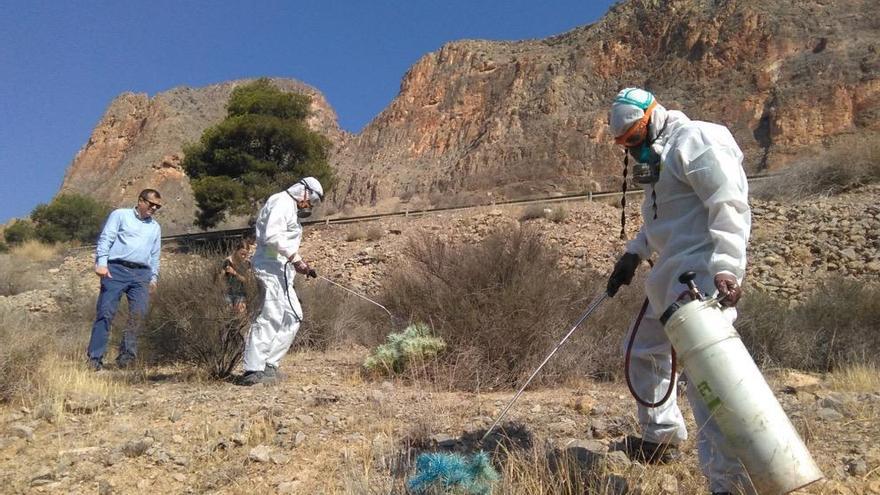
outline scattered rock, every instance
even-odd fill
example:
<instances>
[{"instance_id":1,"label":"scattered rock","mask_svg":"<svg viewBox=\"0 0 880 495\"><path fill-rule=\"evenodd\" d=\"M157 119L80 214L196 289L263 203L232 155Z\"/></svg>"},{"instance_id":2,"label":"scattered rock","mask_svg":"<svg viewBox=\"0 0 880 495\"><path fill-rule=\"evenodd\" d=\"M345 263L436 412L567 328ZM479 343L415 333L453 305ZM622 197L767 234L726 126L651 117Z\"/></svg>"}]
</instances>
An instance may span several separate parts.
<instances>
[{"instance_id":1,"label":"scattered rock","mask_svg":"<svg viewBox=\"0 0 880 495\"><path fill-rule=\"evenodd\" d=\"M302 484L302 482L298 480L292 481L279 483L277 487L277 492L280 494L295 494L300 493L300 487Z\"/></svg>"},{"instance_id":2,"label":"scattered rock","mask_svg":"<svg viewBox=\"0 0 880 495\"><path fill-rule=\"evenodd\" d=\"M103 480L99 480L98 485L98 495L113 495L113 487L109 481Z\"/></svg>"},{"instance_id":3,"label":"scattered rock","mask_svg":"<svg viewBox=\"0 0 880 495\"><path fill-rule=\"evenodd\" d=\"M122 446L122 452L128 457L133 458L138 457L144 454L154 442L153 437L144 437L140 439L130 441Z\"/></svg>"},{"instance_id":4,"label":"scattered rock","mask_svg":"<svg viewBox=\"0 0 880 495\"><path fill-rule=\"evenodd\" d=\"M844 419L844 415L834 409L825 407L818 410L817 415L820 419L827 421L839 421Z\"/></svg>"},{"instance_id":5,"label":"scattered rock","mask_svg":"<svg viewBox=\"0 0 880 495\"><path fill-rule=\"evenodd\" d=\"M458 439L447 434L441 433L431 435L430 439L432 443L438 447L443 448L451 448L455 447L458 443Z\"/></svg>"},{"instance_id":6,"label":"scattered rock","mask_svg":"<svg viewBox=\"0 0 880 495\"><path fill-rule=\"evenodd\" d=\"M263 445L259 445L250 450L248 456L248 460L255 462L262 463L266 463L270 462L271 458L271 449L267 446Z\"/></svg>"},{"instance_id":7,"label":"scattered rock","mask_svg":"<svg viewBox=\"0 0 880 495\"><path fill-rule=\"evenodd\" d=\"M32 487L36 487L46 485L55 481L57 476L48 468L43 468L34 475L31 479L30 484Z\"/></svg>"},{"instance_id":8,"label":"scattered rock","mask_svg":"<svg viewBox=\"0 0 880 495\"><path fill-rule=\"evenodd\" d=\"M662 474L659 485L660 491L667 494L679 494L679 485L678 481L674 475L668 474Z\"/></svg>"},{"instance_id":9,"label":"scattered rock","mask_svg":"<svg viewBox=\"0 0 880 495\"><path fill-rule=\"evenodd\" d=\"M19 438L25 439L29 441L33 440L35 435L33 428L25 425L18 424L14 424L8 428L8 433L13 436Z\"/></svg>"},{"instance_id":10,"label":"scattered rock","mask_svg":"<svg viewBox=\"0 0 880 495\"><path fill-rule=\"evenodd\" d=\"M306 436L304 432L300 431L298 431L294 437L294 446L297 447L303 444L306 439Z\"/></svg>"}]
</instances>

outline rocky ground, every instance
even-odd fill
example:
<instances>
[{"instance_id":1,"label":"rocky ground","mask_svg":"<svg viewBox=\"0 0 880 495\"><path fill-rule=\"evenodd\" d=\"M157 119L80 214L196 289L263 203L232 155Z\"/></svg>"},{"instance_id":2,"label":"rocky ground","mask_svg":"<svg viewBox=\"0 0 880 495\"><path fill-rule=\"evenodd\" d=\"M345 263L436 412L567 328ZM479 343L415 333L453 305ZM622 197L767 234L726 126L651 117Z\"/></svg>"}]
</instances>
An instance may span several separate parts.
<instances>
[{"instance_id":1,"label":"rocky ground","mask_svg":"<svg viewBox=\"0 0 880 495\"><path fill-rule=\"evenodd\" d=\"M375 380L364 378L359 370L367 349L353 348L322 353L302 352L288 356L283 365L289 376L278 386L249 388L202 380L178 369L150 369L133 372L107 371L96 378L110 394L69 393L60 409L50 411L36 402L0 405L0 478L7 493L391 493L403 476L393 476L405 438L423 434L439 444L487 426L513 393L475 394L435 391L419 380ZM869 282L880 282L880 187L872 186L832 198L787 204L756 201L748 283L796 300L828 274L841 273ZM832 377L772 371L769 380L829 481L806 489L803 493L880 494L880 390L855 386ZM485 208L414 218L400 218L358 226L324 226L308 229L302 253L320 272L368 292L374 292L397 261L407 238L426 231L453 240L476 240L501 225L519 223L520 208ZM624 384L586 381L526 392L513 409L510 417L526 426L540 444L588 450L601 455L624 435L636 432L632 403ZM570 203L563 220L529 219L562 254L562 269L607 272L624 244L619 239L619 208L599 203ZM26 309L35 315L54 314L67 298L95 293L97 282L91 273L90 251L81 250L42 271L43 284L24 293L0 298L0 305ZM649 469L613 453L607 456L614 472L625 478L618 493L703 493L691 441L682 460L671 466ZM193 256L167 252L162 255L166 267L192 262ZM633 206L629 227L639 222Z\"/></svg>"}]
</instances>

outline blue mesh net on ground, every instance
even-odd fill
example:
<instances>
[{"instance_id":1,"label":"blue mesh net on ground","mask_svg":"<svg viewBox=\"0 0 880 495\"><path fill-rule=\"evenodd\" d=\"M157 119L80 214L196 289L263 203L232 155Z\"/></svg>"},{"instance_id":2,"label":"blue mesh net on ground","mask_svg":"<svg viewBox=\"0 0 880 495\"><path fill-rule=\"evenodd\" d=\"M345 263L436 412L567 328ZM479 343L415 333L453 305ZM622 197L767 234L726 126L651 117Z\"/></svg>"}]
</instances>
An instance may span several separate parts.
<instances>
[{"instance_id":1,"label":"blue mesh net on ground","mask_svg":"<svg viewBox=\"0 0 880 495\"><path fill-rule=\"evenodd\" d=\"M490 462L488 454L483 451L471 456L449 453L423 453L417 458L415 475L408 480L408 488L415 493L424 493L432 487L441 488L450 493L457 493L469 495L487 495L491 493L492 485L499 479L499 475Z\"/></svg>"}]
</instances>

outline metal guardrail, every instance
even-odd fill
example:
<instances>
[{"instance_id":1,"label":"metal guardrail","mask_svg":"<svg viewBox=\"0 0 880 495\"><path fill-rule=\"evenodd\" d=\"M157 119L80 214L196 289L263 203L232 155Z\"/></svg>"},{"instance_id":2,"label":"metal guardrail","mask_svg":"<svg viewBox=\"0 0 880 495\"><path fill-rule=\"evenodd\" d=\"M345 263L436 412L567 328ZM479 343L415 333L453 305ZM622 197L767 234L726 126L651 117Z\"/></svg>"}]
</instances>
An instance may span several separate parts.
<instances>
[{"instance_id":1,"label":"metal guardrail","mask_svg":"<svg viewBox=\"0 0 880 495\"><path fill-rule=\"evenodd\" d=\"M459 211L476 208L569 202L580 201L593 201L606 198L619 197L622 191L605 191L603 192L574 193L536 198L527 198L479 204L436 208L428 208L381 213L315 220L301 221L302 226L357 223L395 217L416 217L443 212ZM179 244L188 243L194 244L216 242L232 239L240 238L253 231L253 227L219 230L171 235L162 237L163 243ZM749 182L764 180L773 177L777 174L762 174L748 177ZM643 194L643 189L635 189L627 191L627 196ZM82 245L79 249L92 248L95 245Z\"/></svg>"}]
</instances>

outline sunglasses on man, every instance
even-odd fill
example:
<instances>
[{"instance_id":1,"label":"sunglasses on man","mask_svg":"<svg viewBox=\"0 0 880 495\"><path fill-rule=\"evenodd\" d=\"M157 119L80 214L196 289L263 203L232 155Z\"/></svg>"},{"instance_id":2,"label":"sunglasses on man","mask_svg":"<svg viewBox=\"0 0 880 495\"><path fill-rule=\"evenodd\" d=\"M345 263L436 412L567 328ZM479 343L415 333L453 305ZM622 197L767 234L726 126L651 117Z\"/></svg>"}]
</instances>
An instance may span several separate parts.
<instances>
[{"instance_id":1,"label":"sunglasses on man","mask_svg":"<svg viewBox=\"0 0 880 495\"><path fill-rule=\"evenodd\" d=\"M149 200L145 198L141 197L140 200L148 204L149 207L154 210L159 210L162 206L162 205Z\"/></svg>"}]
</instances>

